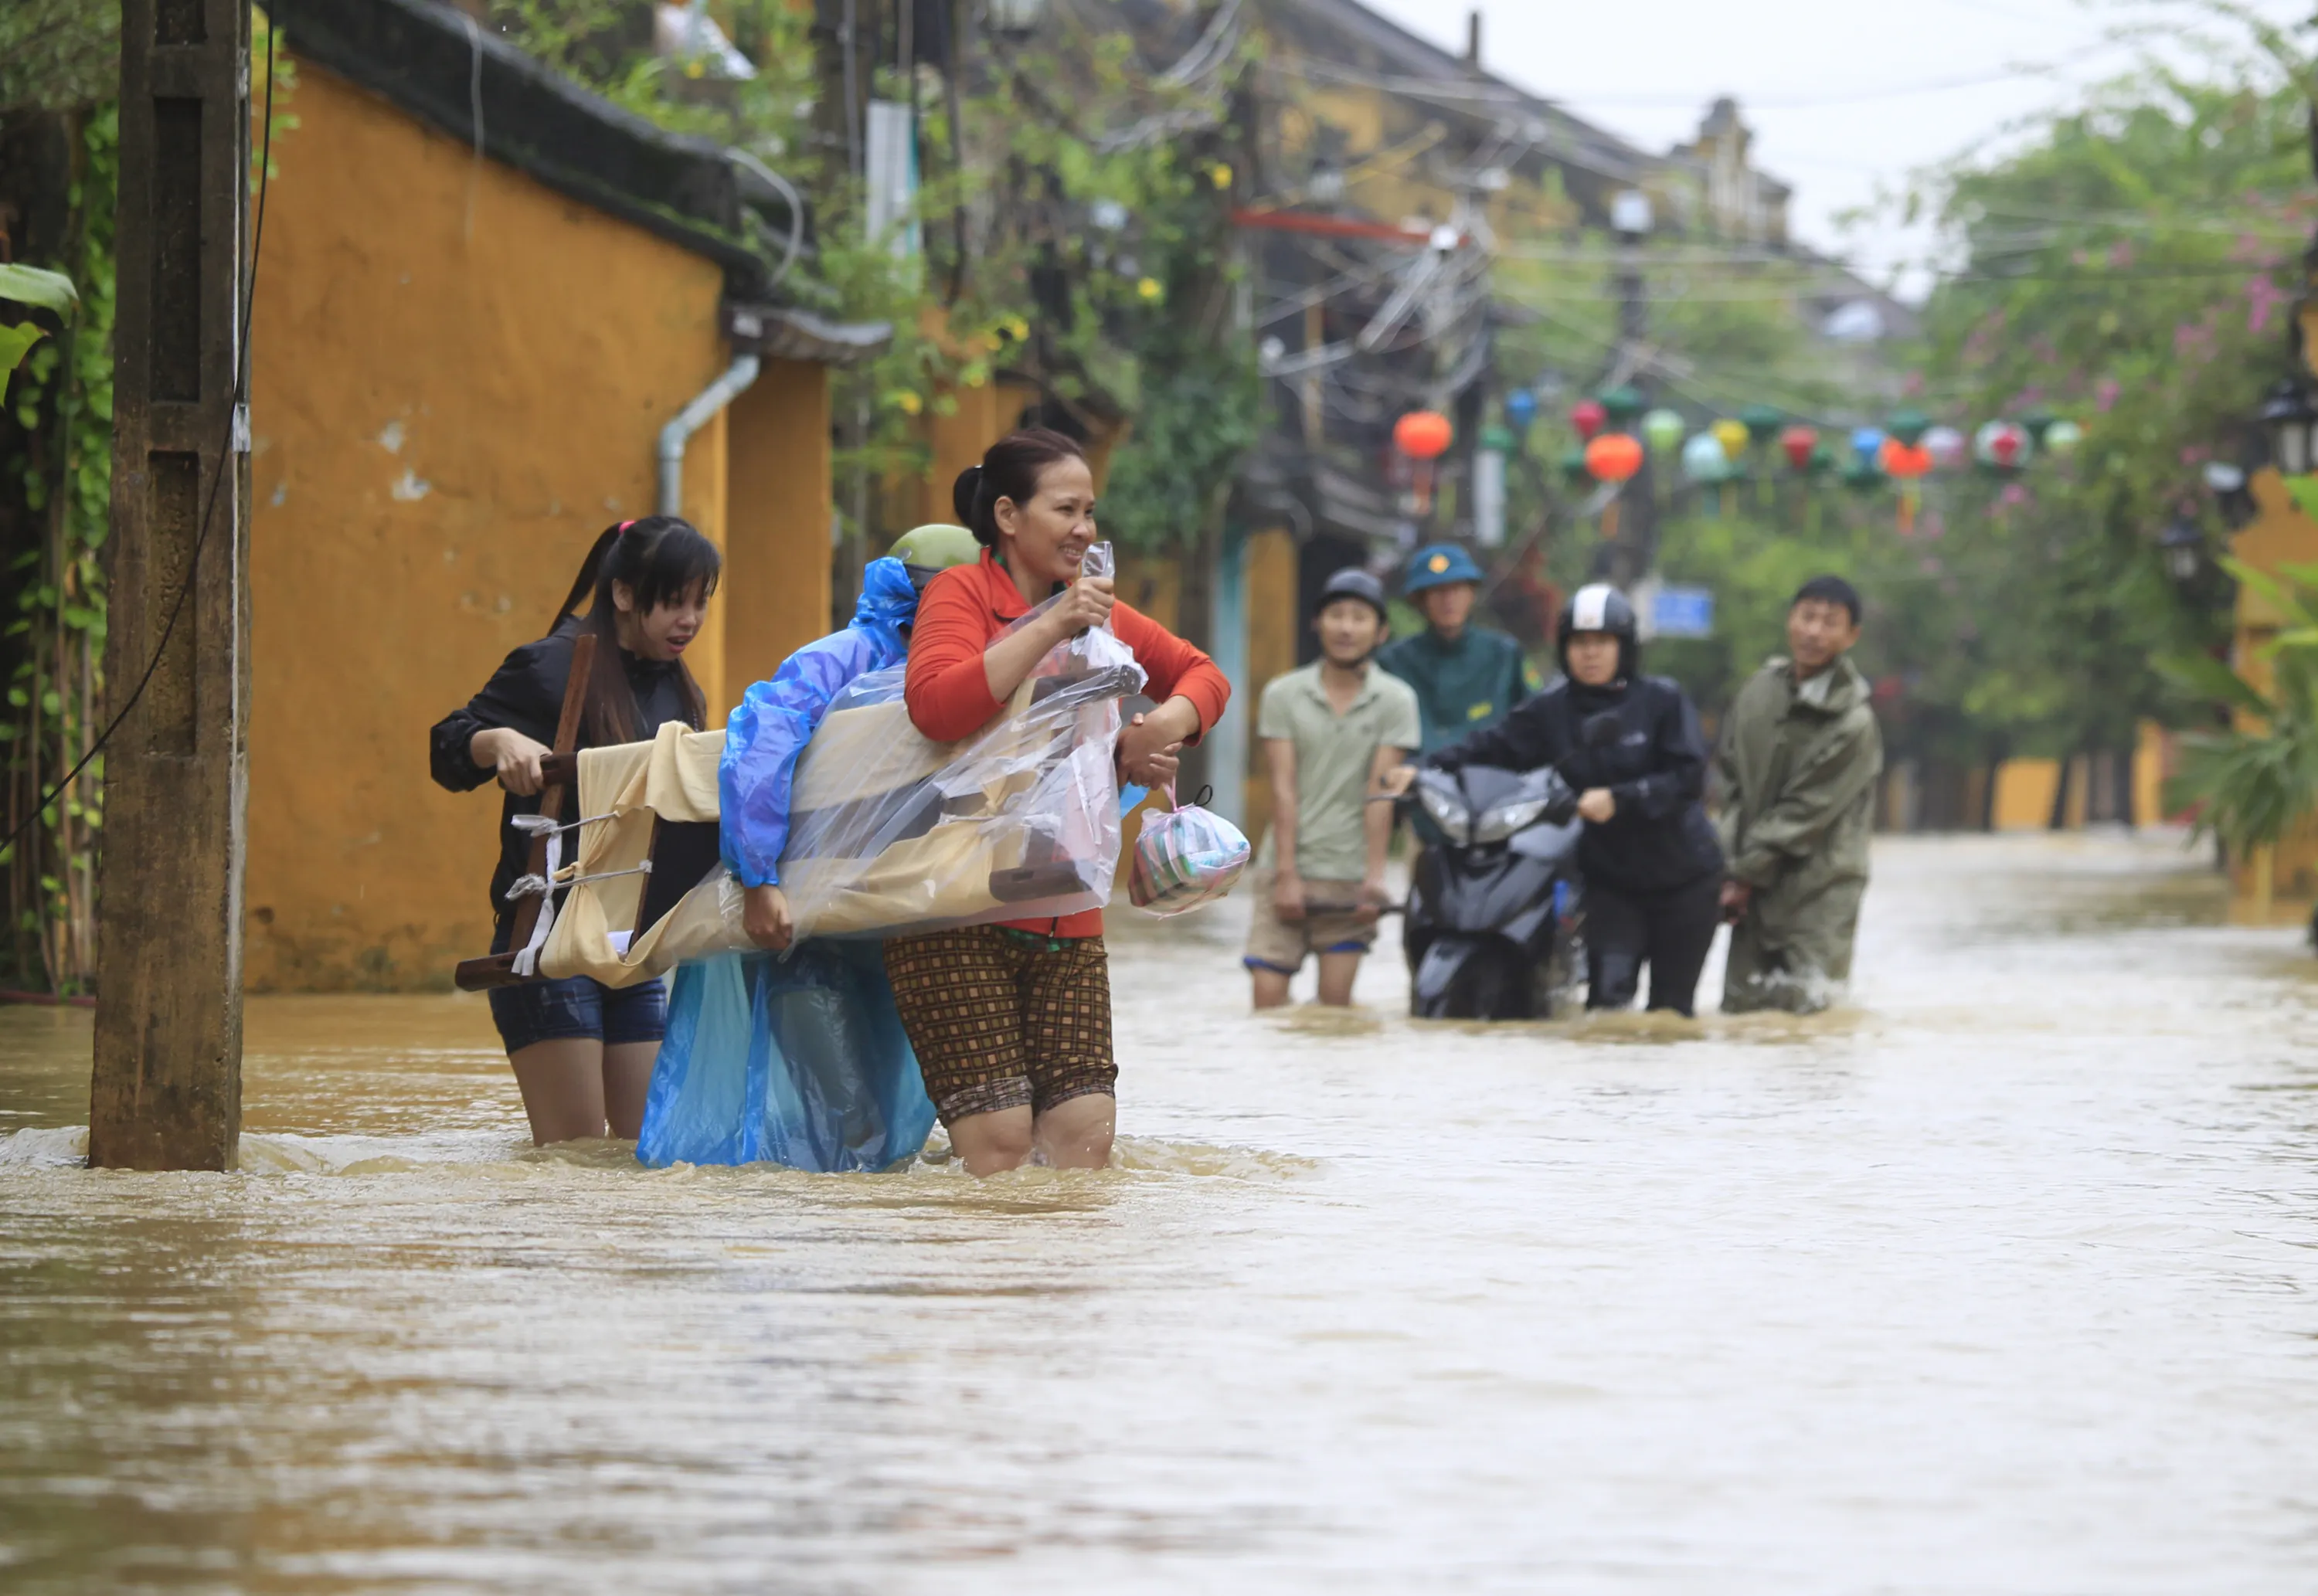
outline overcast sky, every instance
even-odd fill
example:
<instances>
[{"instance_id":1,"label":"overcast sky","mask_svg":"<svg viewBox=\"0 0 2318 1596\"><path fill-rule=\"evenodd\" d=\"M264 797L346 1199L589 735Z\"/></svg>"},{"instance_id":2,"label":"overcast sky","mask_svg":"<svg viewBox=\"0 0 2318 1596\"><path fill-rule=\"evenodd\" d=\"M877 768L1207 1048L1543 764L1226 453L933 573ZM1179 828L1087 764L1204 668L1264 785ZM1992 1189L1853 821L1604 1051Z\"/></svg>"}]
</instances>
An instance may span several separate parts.
<instances>
[{"instance_id":1,"label":"overcast sky","mask_svg":"<svg viewBox=\"0 0 2318 1596\"><path fill-rule=\"evenodd\" d=\"M1640 0L1627 4L1545 0L1364 0L1412 31L1461 54L1469 10L1482 12L1484 66L1610 130L1654 151L1693 136L1706 104L1718 94L1735 94L1756 134L1755 164L1794 186L1792 220L1799 236L1877 274L1892 261L1922 255L1929 240L1887 221L1846 233L1835 219L1906 183L1911 170L1939 162L2134 64L2134 49L2105 42L2119 23L2183 15L2186 7L2071 0L1913 0L1891 9L1856 0ZM2252 0L2256 11L2283 23L2309 17L2312 0Z\"/></svg>"}]
</instances>

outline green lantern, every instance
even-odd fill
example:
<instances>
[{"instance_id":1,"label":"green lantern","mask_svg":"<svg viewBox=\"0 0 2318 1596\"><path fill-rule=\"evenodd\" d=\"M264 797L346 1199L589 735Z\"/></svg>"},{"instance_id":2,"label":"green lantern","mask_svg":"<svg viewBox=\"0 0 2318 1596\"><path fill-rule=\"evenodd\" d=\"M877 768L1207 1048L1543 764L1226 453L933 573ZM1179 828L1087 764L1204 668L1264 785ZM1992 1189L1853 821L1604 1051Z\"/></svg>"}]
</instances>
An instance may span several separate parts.
<instances>
[{"instance_id":1,"label":"green lantern","mask_svg":"<svg viewBox=\"0 0 2318 1596\"><path fill-rule=\"evenodd\" d=\"M1627 430L1644 411L1646 401L1639 390L1629 385L1620 385L1599 393L1596 397L1613 426L1619 430Z\"/></svg>"},{"instance_id":2,"label":"green lantern","mask_svg":"<svg viewBox=\"0 0 2318 1596\"><path fill-rule=\"evenodd\" d=\"M1863 495L1876 492L1885 484L1885 474L1870 462L1855 459L1842 471L1842 482L1846 488Z\"/></svg>"},{"instance_id":3,"label":"green lantern","mask_svg":"<svg viewBox=\"0 0 2318 1596\"><path fill-rule=\"evenodd\" d=\"M2038 406L2025 412L2018 417L2018 424L2028 432L2034 444L2040 449L2044 444L2046 434L2059 418L2053 411Z\"/></svg>"},{"instance_id":4,"label":"green lantern","mask_svg":"<svg viewBox=\"0 0 2318 1596\"><path fill-rule=\"evenodd\" d=\"M1670 408L1659 408L1649 411L1641 419L1640 426L1646 444L1654 454L1670 454L1678 449L1686 430L1685 423L1679 413Z\"/></svg>"},{"instance_id":5,"label":"green lantern","mask_svg":"<svg viewBox=\"0 0 2318 1596\"><path fill-rule=\"evenodd\" d=\"M1828 444L1822 443L1814 446L1810 453L1806 469L1807 474L1811 477L1823 479L1836 470L1837 462L1835 450Z\"/></svg>"},{"instance_id":6,"label":"green lantern","mask_svg":"<svg viewBox=\"0 0 2318 1596\"><path fill-rule=\"evenodd\" d=\"M1746 427L1751 443L1757 447L1766 445L1776 435L1785 421L1783 414L1774 407L1763 404L1752 404L1742 408L1738 414L1738 419Z\"/></svg>"},{"instance_id":7,"label":"green lantern","mask_svg":"<svg viewBox=\"0 0 2318 1596\"><path fill-rule=\"evenodd\" d=\"M1912 449L1918 445L1932 426L1931 419L1923 412L1911 407L1894 411L1887 420L1885 431L1907 448Z\"/></svg>"},{"instance_id":8,"label":"green lantern","mask_svg":"<svg viewBox=\"0 0 2318 1596\"><path fill-rule=\"evenodd\" d=\"M1559 462L1559 468L1566 482L1573 486L1588 486L1592 480L1591 473L1586 462L1585 452L1582 448L1574 448L1563 453Z\"/></svg>"}]
</instances>

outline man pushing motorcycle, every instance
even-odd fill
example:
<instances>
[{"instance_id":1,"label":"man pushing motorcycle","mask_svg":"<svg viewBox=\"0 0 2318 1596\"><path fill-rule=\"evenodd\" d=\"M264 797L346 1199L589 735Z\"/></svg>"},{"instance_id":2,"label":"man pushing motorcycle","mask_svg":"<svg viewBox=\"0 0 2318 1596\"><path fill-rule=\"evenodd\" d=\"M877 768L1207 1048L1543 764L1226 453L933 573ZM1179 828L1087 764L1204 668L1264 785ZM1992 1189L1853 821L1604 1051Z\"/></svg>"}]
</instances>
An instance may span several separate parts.
<instances>
[{"instance_id":1,"label":"man pushing motorcycle","mask_svg":"<svg viewBox=\"0 0 2318 1596\"><path fill-rule=\"evenodd\" d=\"M1640 675L1637 619L1630 601L1605 583L1579 588L1562 611L1556 641L1564 676L1502 721L1426 758L1423 767L1451 773L1478 766L1522 772L1550 767L1576 792L1583 831L1577 853L1585 892L1588 1009L1622 1009L1633 1003L1645 964L1649 970L1649 1008L1692 1015L1695 987L1719 922L1724 856L1703 805L1708 751L1694 706L1674 681ZM1406 766L1388 777L1390 791L1406 792L1418 769Z\"/></svg>"}]
</instances>

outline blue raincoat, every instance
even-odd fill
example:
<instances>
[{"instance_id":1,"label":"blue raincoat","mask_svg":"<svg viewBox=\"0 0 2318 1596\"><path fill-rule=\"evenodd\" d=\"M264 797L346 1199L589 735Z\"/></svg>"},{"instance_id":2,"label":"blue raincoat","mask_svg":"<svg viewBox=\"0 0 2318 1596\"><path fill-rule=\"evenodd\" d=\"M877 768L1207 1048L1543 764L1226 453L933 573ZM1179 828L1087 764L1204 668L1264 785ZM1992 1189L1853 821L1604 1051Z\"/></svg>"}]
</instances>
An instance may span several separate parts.
<instances>
[{"instance_id":1,"label":"blue raincoat","mask_svg":"<svg viewBox=\"0 0 2318 1596\"><path fill-rule=\"evenodd\" d=\"M646 1164L735 1164L766 1160L815 1171L875 1170L915 1156L936 1118L897 1015L877 944L809 941L786 953L734 953L679 965L671 982L667 1027L648 1097L637 1157ZM901 561L887 557L868 563L857 614L847 628L800 649L767 681L752 686L730 718L720 769L721 841L724 864L745 887L778 883L796 759L840 692L862 675L902 663L918 596Z\"/></svg>"}]
</instances>

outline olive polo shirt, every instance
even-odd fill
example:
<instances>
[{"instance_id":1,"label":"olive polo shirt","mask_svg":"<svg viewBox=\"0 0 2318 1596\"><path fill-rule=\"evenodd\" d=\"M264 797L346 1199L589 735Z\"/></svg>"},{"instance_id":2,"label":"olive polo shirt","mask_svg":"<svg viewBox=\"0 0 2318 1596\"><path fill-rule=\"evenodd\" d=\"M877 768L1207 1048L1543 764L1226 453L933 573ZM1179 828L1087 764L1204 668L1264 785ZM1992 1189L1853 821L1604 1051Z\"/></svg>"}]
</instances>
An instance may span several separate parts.
<instances>
[{"instance_id":1,"label":"olive polo shirt","mask_svg":"<svg viewBox=\"0 0 2318 1596\"><path fill-rule=\"evenodd\" d=\"M1367 873L1367 846L1363 824L1370 767L1380 745L1414 752L1423 740L1417 696L1407 684L1371 664L1351 705L1340 717L1331 704L1321 678L1322 664L1316 662L1273 679L1262 692L1258 720L1258 737L1290 742L1295 751L1298 791L1296 874L1313 881L1359 882ZM1256 863L1270 866L1275 860L1274 835L1268 829Z\"/></svg>"}]
</instances>

